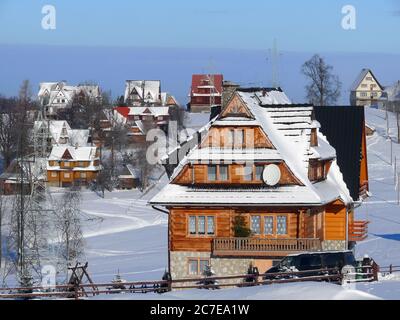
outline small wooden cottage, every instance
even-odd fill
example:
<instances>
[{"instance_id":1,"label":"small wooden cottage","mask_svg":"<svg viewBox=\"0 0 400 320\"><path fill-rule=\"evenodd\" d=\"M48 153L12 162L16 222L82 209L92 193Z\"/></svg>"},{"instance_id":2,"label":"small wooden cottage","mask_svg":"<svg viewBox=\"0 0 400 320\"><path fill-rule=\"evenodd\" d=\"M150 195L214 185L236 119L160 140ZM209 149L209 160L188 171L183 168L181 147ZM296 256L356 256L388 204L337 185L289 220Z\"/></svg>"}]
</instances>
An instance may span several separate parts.
<instances>
[{"instance_id":1,"label":"small wooden cottage","mask_svg":"<svg viewBox=\"0 0 400 320\"><path fill-rule=\"evenodd\" d=\"M83 147L61 146L54 146L47 162L47 181L49 185L60 187L69 187L73 185L86 185L95 180L101 169L98 147Z\"/></svg>"},{"instance_id":2,"label":"small wooden cottage","mask_svg":"<svg viewBox=\"0 0 400 320\"><path fill-rule=\"evenodd\" d=\"M280 89L254 88L237 90L221 113L206 126L199 144L184 154L173 170L168 162L171 182L151 200L150 204L167 208L169 215L169 269L173 278L192 277L202 274L206 265L210 265L217 275L245 274L251 264L263 272L286 255L301 252L343 250L353 247L355 241L364 240L366 230L353 227L365 224L354 221L354 201L349 192L338 164L336 151L320 131L320 123L315 120L313 105L294 105Z\"/></svg>"}]
</instances>

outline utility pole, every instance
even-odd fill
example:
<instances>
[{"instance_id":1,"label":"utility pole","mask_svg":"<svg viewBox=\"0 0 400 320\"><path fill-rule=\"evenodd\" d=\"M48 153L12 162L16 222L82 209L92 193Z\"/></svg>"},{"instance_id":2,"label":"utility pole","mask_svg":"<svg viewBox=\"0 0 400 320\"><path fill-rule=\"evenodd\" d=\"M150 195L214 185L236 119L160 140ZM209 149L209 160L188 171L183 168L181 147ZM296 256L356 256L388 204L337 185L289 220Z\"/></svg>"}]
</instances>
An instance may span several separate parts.
<instances>
[{"instance_id":1,"label":"utility pole","mask_svg":"<svg viewBox=\"0 0 400 320\"><path fill-rule=\"evenodd\" d=\"M398 173L397 176L397 203L400 207L400 185L399 187L400 179L400 173Z\"/></svg>"},{"instance_id":2,"label":"utility pole","mask_svg":"<svg viewBox=\"0 0 400 320\"><path fill-rule=\"evenodd\" d=\"M391 156L391 160L390 164L393 165L393 142L391 138L390 139L390 148Z\"/></svg>"},{"instance_id":3,"label":"utility pole","mask_svg":"<svg viewBox=\"0 0 400 320\"><path fill-rule=\"evenodd\" d=\"M395 157L394 166L394 184L396 184L397 174L397 157Z\"/></svg>"}]
</instances>

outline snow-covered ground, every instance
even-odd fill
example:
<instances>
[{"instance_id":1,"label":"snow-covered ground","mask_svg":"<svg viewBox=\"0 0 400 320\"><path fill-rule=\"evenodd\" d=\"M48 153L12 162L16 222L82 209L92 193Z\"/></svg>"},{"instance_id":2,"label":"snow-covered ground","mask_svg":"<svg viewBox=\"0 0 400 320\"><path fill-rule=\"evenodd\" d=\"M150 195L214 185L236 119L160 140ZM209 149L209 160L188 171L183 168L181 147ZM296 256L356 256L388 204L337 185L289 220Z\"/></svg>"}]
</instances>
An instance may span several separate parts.
<instances>
[{"instance_id":1,"label":"snow-covered ground","mask_svg":"<svg viewBox=\"0 0 400 320\"><path fill-rule=\"evenodd\" d=\"M86 240L86 259L89 263L89 272L95 282L110 282L118 272L127 281L150 280L160 280L167 265L167 216L147 206L147 201L168 182L165 174L154 188L144 195L135 191L124 191L107 193L104 199L89 191L83 193L82 211L84 215L84 232ZM385 112L367 108L367 122L375 127L377 131L374 136L368 138L369 173L372 197L356 213L358 219L371 221L368 239L358 245L356 252L357 258L369 253L380 265L386 266L390 264L400 265L400 208L397 204L397 194L395 190L393 167L390 163L390 143L386 136ZM148 294L120 295L102 296L102 298L123 299L295 299L368 299L375 296L387 299L400 299L400 273L398 277L387 278L377 283L367 284L359 284L351 290L336 285L312 283L276 285L242 289L232 289L212 291L200 290L173 292L164 295ZM198 128L208 122L208 115L196 115L191 122ZM390 121L390 134L394 141L396 134L396 120L391 114ZM393 149L400 161L400 146L394 143Z\"/></svg>"},{"instance_id":2,"label":"snow-covered ground","mask_svg":"<svg viewBox=\"0 0 400 320\"><path fill-rule=\"evenodd\" d=\"M379 110L366 108L366 121L377 130L373 137L368 137L368 154L369 172L370 190L372 195L368 201L360 208L356 212L357 218L370 221L369 230L369 236L367 240L358 244L356 253L360 256L364 254L368 254L376 260L380 265L387 266L391 264L400 265L400 207L397 203L397 195L394 170L394 165L391 164L391 139L393 140L393 160L396 156L399 164L397 170L400 174L400 145L394 142L397 141L397 135L396 120L394 114L389 113L389 131L390 139L387 135L387 126L385 118L385 112Z\"/></svg>"},{"instance_id":3,"label":"snow-covered ground","mask_svg":"<svg viewBox=\"0 0 400 320\"><path fill-rule=\"evenodd\" d=\"M85 255L81 261L89 261L89 273L95 282L110 282L118 272L127 281L160 280L167 266L167 215L148 206L147 201L155 195L169 181L164 174L153 188L143 194L138 191L117 191L105 194L105 199L90 191L83 191L81 208L85 245ZM395 265L400 266L400 207L397 202L397 196L394 165L391 160L398 159L397 172L400 173L400 146L397 142L397 131L395 115L389 113L389 137L387 133L387 123L384 111L366 108L367 123L376 129L376 133L367 139L368 149L369 177L371 196L356 212L357 219L370 221L368 239L358 244L356 250L356 257L361 258L365 253L372 257L382 266ZM390 276L382 277L379 282L358 284L349 288L329 284L313 283L300 283L210 291L206 290L194 290L171 292L163 295L151 294L126 294L101 296L102 299L184 299L215 300L234 299L242 300L251 299L368 299L378 298L400 300L400 273ZM187 126L199 129L209 121L209 114L192 115ZM61 190L53 190L55 198L60 195ZM391 139L393 154L391 158Z\"/></svg>"}]
</instances>

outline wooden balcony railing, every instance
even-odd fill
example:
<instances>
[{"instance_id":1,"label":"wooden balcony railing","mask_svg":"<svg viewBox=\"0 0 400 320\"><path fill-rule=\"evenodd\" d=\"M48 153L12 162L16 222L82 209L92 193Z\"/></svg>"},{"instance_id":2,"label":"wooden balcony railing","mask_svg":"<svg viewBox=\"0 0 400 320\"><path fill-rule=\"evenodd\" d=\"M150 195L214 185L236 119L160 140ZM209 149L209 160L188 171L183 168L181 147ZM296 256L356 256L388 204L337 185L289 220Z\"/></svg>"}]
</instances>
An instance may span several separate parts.
<instances>
[{"instance_id":1,"label":"wooden balcony railing","mask_svg":"<svg viewBox=\"0 0 400 320\"><path fill-rule=\"evenodd\" d=\"M322 248L320 239L275 239L253 238L216 238L213 242L213 254L216 256L264 257L269 256L273 257L284 256L294 253L305 252L320 251Z\"/></svg>"},{"instance_id":2,"label":"wooden balcony railing","mask_svg":"<svg viewBox=\"0 0 400 320\"><path fill-rule=\"evenodd\" d=\"M349 241L359 242L365 240L368 236L368 226L369 222L367 221L353 221L355 222L349 224Z\"/></svg>"}]
</instances>

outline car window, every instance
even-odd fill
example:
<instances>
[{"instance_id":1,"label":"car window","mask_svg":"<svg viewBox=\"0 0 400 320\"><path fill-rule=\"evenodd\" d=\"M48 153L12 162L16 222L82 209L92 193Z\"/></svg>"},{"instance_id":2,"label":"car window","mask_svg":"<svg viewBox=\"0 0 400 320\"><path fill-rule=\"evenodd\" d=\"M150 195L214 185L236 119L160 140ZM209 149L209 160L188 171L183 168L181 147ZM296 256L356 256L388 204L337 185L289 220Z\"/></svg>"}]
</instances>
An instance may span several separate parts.
<instances>
[{"instance_id":1,"label":"car window","mask_svg":"<svg viewBox=\"0 0 400 320\"><path fill-rule=\"evenodd\" d=\"M346 253L345 254L345 263L346 265L350 265L354 266L356 265L356 261L352 252L348 252Z\"/></svg>"},{"instance_id":2,"label":"car window","mask_svg":"<svg viewBox=\"0 0 400 320\"><path fill-rule=\"evenodd\" d=\"M339 268L343 267L343 255L338 253L334 253L330 254L325 254L323 258L324 260L324 266L327 268Z\"/></svg>"},{"instance_id":3,"label":"car window","mask_svg":"<svg viewBox=\"0 0 400 320\"><path fill-rule=\"evenodd\" d=\"M283 267L289 268L295 266L296 266L296 258L298 257L293 256L289 256L282 260L283 261L279 264Z\"/></svg>"},{"instance_id":4,"label":"car window","mask_svg":"<svg viewBox=\"0 0 400 320\"><path fill-rule=\"evenodd\" d=\"M299 267L303 270L307 270L307 268L311 268L313 269L321 267L321 256L319 255L305 255L300 257L300 265Z\"/></svg>"}]
</instances>

